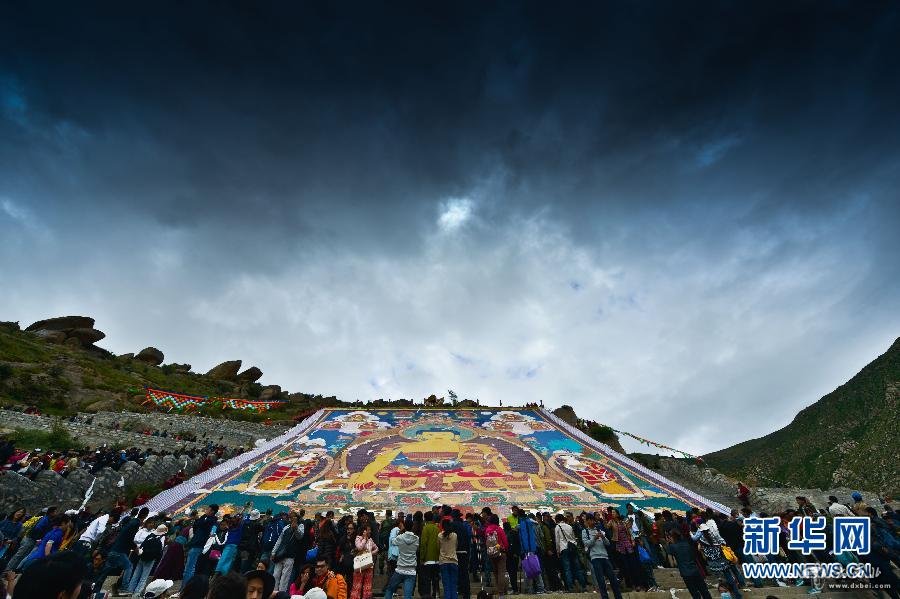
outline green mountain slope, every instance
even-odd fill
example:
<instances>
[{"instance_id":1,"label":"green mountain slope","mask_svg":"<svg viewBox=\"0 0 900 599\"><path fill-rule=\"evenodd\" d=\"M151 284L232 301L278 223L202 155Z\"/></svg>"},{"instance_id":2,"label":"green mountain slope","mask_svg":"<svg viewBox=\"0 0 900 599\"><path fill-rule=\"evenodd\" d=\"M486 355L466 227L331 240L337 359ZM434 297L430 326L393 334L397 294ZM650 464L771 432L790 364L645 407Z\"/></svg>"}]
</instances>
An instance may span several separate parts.
<instances>
[{"instance_id":1,"label":"green mountain slope","mask_svg":"<svg viewBox=\"0 0 900 599\"><path fill-rule=\"evenodd\" d=\"M900 338L887 351L865 367L849 381L800 412L789 425L764 437L750 440L704 456L710 466L732 476L753 480L760 486L771 486L773 480L793 486L827 488L835 486L850 486L896 494L900 489L900 462L898 458L900 447Z\"/></svg>"}]
</instances>

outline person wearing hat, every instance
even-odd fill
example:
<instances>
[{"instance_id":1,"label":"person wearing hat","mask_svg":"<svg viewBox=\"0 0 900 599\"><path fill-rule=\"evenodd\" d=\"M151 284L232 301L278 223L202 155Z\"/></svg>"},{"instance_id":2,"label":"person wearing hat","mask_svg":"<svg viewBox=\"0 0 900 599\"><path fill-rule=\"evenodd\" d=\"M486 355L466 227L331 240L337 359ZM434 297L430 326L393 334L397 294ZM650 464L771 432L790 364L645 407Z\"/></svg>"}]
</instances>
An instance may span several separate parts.
<instances>
[{"instance_id":1,"label":"person wearing hat","mask_svg":"<svg viewBox=\"0 0 900 599\"><path fill-rule=\"evenodd\" d=\"M290 599L327 599L327 595L324 590L318 587L312 587L306 594L300 595L292 595Z\"/></svg>"},{"instance_id":2,"label":"person wearing hat","mask_svg":"<svg viewBox=\"0 0 900 599\"><path fill-rule=\"evenodd\" d=\"M127 586L127 591L137 599L141 596L150 574L157 561L162 557L165 540L169 528L164 524L160 524L146 535L142 535L140 530L135 536L135 544L138 548L138 562ZM149 518L145 524L151 522Z\"/></svg>"},{"instance_id":3,"label":"person wearing hat","mask_svg":"<svg viewBox=\"0 0 900 599\"><path fill-rule=\"evenodd\" d=\"M148 585L143 595L143 599L158 599L169 596L171 589L174 584L174 580L160 579L156 579Z\"/></svg>"},{"instance_id":4,"label":"person wearing hat","mask_svg":"<svg viewBox=\"0 0 900 599\"><path fill-rule=\"evenodd\" d=\"M859 491L854 491L851 495L852 500L853 499L854 503L851 509L858 516L864 517L867 516L867 510L868 506L864 500L862 495Z\"/></svg>"},{"instance_id":5,"label":"person wearing hat","mask_svg":"<svg viewBox=\"0 0 900 599\"><path fill-rule=\"evenodd\" d=\"M253 569L244 573L247 583L247 590L246 599L269 599L275 588L275 577L266 570Z\"/></svg>"},{"instance_id":6,"label":"person wearing hat","mask_svg":"<svg viewBox=\"0 0 900 599\"><path fill-rule=\"evenodd\" d=\"M244 525L244 530L239 543L238 548L241 570L244 571L251 569L258 563L258 559L260 552L260 539L263 528L263 523L261 520L261 514L259 510L252 509Z\"/></svg>"}]
</instances>

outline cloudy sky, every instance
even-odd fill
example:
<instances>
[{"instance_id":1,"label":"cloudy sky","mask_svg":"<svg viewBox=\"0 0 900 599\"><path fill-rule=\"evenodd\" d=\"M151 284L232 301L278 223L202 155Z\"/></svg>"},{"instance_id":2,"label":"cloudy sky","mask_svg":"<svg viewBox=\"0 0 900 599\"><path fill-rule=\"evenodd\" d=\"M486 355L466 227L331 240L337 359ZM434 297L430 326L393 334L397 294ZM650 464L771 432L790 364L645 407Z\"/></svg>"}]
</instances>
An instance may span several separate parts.
<instances>
[{"instance_id":1,"label":"cloudy sky","mask_svg":"<svg viewBox=\"0 0 900 599\"><path fill-rule=\"evenodd\" d=\"M900 14L897 3L626 2L588 9L584 3L465 3L259 4L184 3L135 13L133 4L21 3L0 7L0 319L23 322L64 314L92 315L108 337L100 344L119 354L152 345L201 372L228 358L262 367L265 383L347 399L418 398L450 389L481 402L572 404L581 415L693 452L712 451L778 428L885 350L900 333Z\"/></svg>"}]
</instances>

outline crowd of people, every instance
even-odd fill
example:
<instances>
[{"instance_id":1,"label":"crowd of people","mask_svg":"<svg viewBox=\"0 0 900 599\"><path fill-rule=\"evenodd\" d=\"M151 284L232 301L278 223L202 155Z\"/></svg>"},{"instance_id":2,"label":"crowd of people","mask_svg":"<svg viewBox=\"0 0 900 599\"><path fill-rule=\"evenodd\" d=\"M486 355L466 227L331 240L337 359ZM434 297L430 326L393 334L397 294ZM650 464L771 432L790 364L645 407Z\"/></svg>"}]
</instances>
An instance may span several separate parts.
<instances>
[{"instance_id":1,"label":"crowd of people","mask_svg":"<svg viewBox=\"0 0 900 599\"><path fill-rule=\"evenodd\" d=\"M173 451L132 448L116 448L105 444L99 447L84 449L72 449L56 451L37 448L32 449L17 447L12 438L0 438L0 472L11 471L34 480L40 472L47 470L55 472L66 478L74 470L84 469L95 475L105 468L111 468L117 471L124 464L130 461L142 466L151 455L163 456L171 455L179 459L184 458L194 459L198 457L202 458L198 472L208 469L216 464L244 451L243 448L232 448L209 440L203 448L177 449Z\"/></svg>"},{"instance_id":2,"label":"crowd of people","mask_svg":"<svg viewBox=\"0 0 900 599\"><path fill-rule=\"evenodd\" d=\"M749 505L728 515L694 508L683 515L665 511L653 515L628 503L622 513L615 507L582 514L529 512L514 506L504 519L487 507L467 514L445 505L409 514L387 512L380 520L364 509L338 518L333 511L308 515L304 510L263 514L248 502L241 511L223 512L214 504L178 515L150 512L147 508L115 509L99 514L71 510L62 514L52 507L32 517L20 509L0 520L0 562L15 599L102 598L106 579L116 575L112 596L154 599L169 595L179 580L181 599L371 599L375 597L412 599L416 589L421 599L471 599L473 589L491 588L498 597L516 593L593 592L621 599L624 591L657 590L656 570L663 567L676 567L693 599L712 599L706 578L714 576L721 599L741 599L742 586L763 586L763 580L744 580L739 564L756 557L744 554L742 520L755 514ZM851 558L878 566L881 589L896 598L899 582L890 562L899 566L898 518L889 503L876 510L856 494L849 506L832 497L828 507L818 511L806 498L798 497L798 507L780 514L783 524L778 555L769 558L788 562L831 561L837 558L823 551L806 556L787 547L787 524L794 515L863 515L872 519L872 553ZM768 584L808 585L810 580L768 581ZM69 574L50 577L47 572L79 572L78 585ZM374 585L376 570L385 584Z\"/></svg>"}]
</instances>

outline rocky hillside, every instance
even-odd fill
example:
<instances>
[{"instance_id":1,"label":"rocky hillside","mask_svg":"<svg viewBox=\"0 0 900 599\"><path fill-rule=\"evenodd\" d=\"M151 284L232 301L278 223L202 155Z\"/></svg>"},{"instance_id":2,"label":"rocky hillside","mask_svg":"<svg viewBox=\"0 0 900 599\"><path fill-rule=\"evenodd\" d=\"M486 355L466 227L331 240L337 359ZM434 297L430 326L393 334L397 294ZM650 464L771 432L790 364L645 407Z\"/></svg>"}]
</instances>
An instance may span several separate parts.
<instances>
[{"instance_id":1,"label":"rocky hillside","mask_svg":"<svg viewBox=\"0 0 900 599\"><path fill-rule=\"evenodd\" d=\"M849 381L800 412L788 426L761 438L749 440L703 457L710 465L727 474L764 486L773 480L793 486L827 488L838 486L861 487L895 495L900 491L900 462L896 459L900 448L900 338L887 351L865 367Z\"/></svg>"},{"instance_id":2,"label":"rocky hillside","mask_svg":"<svg viewBox=\"0 0 900 599\"><path fill-rule=\"evenodd\" d=\"M147 386L189 394L255 399L288 399L284 408L265 414L234 410L211 409L209 416L248 420L260 420L268 417L289 421L297 414L320 406L340 403L335 397L288 392L277 385L262 386L257 382L264 373L255 365L242 370L242 360L228 360L202 374L193 372L190 364L165 364L163 352L153 347L118 356L96 345L106 335L94 327L94 319L82 316L66 316L39 321L21 330L18 323L0 322L0 406L15 408L36 407L44 414L67 416L77 412L120 411L147 411L139 405L144 399L142 388Z\"/></svg>"}]
</instances>

